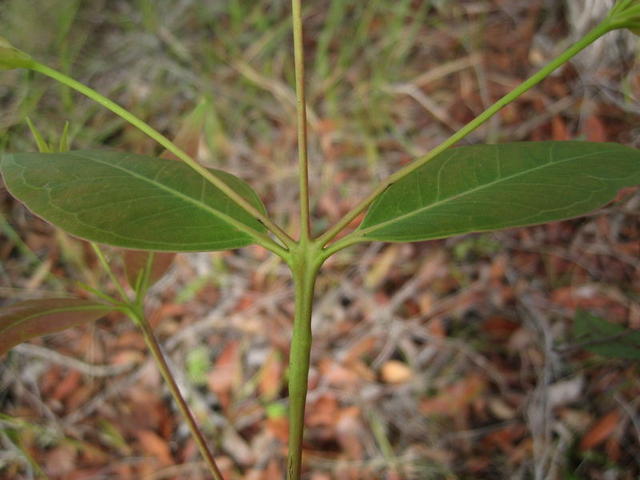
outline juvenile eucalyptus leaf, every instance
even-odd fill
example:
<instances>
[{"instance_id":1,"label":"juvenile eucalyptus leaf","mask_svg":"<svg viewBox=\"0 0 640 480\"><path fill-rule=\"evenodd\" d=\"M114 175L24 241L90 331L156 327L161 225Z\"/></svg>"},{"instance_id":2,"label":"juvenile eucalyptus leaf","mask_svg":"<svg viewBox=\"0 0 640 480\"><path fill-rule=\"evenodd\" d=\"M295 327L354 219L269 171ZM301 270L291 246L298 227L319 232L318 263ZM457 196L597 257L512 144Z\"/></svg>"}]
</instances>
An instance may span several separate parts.
<instances>
[{"instance_id":1,"label":"juvenile eucalyptus leaf","mask_svg":"<svg viewBox=\"0 0 640 480\"><path fill-rule=\"evenodd\" d=\"M448 150L392 185L375 200L359 228L359 234L365 239L393 242L407 242L443 238L455 235L531 225L570 218L585 214L611 201L621 188L640 184L640 151L616 144L579 142L538 142L461 147Z\"/></svg>"},{"instance_id":2,"label":"juvenile eucalyptus leaf","mask_svg":"<svg viewBox=\"0 0 640 480\"><path fill-rule=\"evenodd\" d=\"M97 320L112 310L111 306L89 300L77 299L39 299L20 302L0 309L0 355L5 353L14 346L33 338L62 331L81 324Z\"/></svg>"},{"instance_id":3,"label":"juvenile eucalyptus leaf","mask_svg":"<svg viewBox=\"0 0 640 480\"><path fill-rule=\"evenodd\" d=\"M258 232L265 232L264 226L220 191L186 165L176 161L126 153L103 151L71 151L64 153L28 153L8 154L3 157L0 166L8 190L36 214L74 235L92 241L131 249L163 251L204 251L237 248L253 243L252 237L237 226L243 224ZM216 170L211 171L258 209L264 212L264 207L257 196L245 182L230 174Z\"/></svg>"}]
</instances>

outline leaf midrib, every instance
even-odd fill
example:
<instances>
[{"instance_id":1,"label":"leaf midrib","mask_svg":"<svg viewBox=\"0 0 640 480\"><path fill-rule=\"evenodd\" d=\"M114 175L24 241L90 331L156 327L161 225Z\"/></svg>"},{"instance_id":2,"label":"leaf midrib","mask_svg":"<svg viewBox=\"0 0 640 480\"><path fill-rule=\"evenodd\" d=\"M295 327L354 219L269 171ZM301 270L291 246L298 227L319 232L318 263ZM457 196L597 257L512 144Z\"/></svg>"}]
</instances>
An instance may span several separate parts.
<instances>
[{"instance_id":1,"label":"leaf midrib","mask_svg":"<svg viewBox=\"0 0 640 480\"><path fill-rule=\"evenodd\" d=\"M606 151L593 152L561 160L555 162L545 163L539 166L506 177L502 177L498 179L482 185L445 199L437 201L428 205L404 214L366 228L360 229L359 233L364 237L369 234L385 227L391 224L404 221L404 220L449 202L477 192L503 182L549 167L558 165L563 163L593 156L602 155L615 152L617 150L608 150Z\"/></svg>"},{"instance_id":2,"label":"leaf midrib","mask_svg":"<svg viewBox=\"0 0 640 480\"><path fill-rule=\"evenodd\" d=\"M253 228L214 208L208 205L201 200L197 200L176 190L127 168L76 152L67 152L68 156L76 157L82 161L90 161L94 163L118 170L138 180L148 183L153 187L166 192L181 200L215 216L235 229L237 233L251 237L259 234ZM91 229L104 232L129 242L133 238L137 241L143 242L150 245L164 245L168 247L175 247L175 243L165 242L156 240L151 241L120 235L109 230L105 230L81 221L78 217L76 212L69 211L57 206L59 209L75 216L77 221ZM40 187L30 184L26 179L23 173L22 179L26 186L37 189L45 190L50 199L51 187ZM24 168L15 160L14 155L9 156L15 165L24 171ZM199 242L193 246L200 245L208 246L211 242ZM121 160L125 160L132 155L125 155ZM206 185L205 179L203 178L203 185ZM218 245L221 242L212 242Z\"/></svg>"},{"instance_id":3,"label":"leaf midrib","mask_svg":"<svg viewBox=\"0 0 640 480\"><path fill-rule=\"evenodd\" d=\"M57 307L31 314L25 317L22 317L4 326L0 327L0 334L21 323L29 320L33 318L61 313L65 313L69 312L71 313L85 311L89 311L104 310L106 314L112 309L106 304L95 304L91 305L68 307Z\"/></svg>"},{"instance_id":4,"label":"leaf midrib","mask_svg":"<svg viewBox=\"0 0 640 480\"><path fill-rule=\"evenodd\" d=\"M164 185L156 180L149 178L130 170L125 167L118 166L101 160L90 157L83 157L75 152L70 152L70 156L74 156L80 158L86 158L97 163L119 170L132 176L155 187L165 191L214 215L238 229L237 223L248 229L252 228L211 207L202 201L186 195L179 191ZM124 161L132 156L130 155L121 158ZM205 181L204 177L200 177L203 182ZM219 192L224 195L222 191Z\"/></svg>"}]
</instances>

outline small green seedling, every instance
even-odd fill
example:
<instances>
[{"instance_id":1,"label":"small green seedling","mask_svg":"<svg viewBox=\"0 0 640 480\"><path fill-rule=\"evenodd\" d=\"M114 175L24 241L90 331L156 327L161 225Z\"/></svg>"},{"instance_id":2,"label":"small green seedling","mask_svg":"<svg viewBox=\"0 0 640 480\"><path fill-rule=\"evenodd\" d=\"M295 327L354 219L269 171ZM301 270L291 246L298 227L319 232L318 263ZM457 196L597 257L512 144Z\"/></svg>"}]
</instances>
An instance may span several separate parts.
<instances>
[{"instance_id":1,"label":"small green seedling","mask_svg":"<svg viewBox=\"0 0 640 480\"><path fill-rule=\"evenodd\" d=\"M299 148L300 232L296 239L271 219L260 199L246 183L231 174L202 167L187 152L123 108L88 87L37 61L0 38L0 69L24 68L44 74L98 102L154 139L174 158L160 158L110 151L66 151L66 140L56 149L39 138L40 149L47 153L5 153L0 165L7 188L33 212L70 233L93 243L96 254L118 291L118 298L90 289L98 300L46 299L17 303L0 312L0 354L35 336L47 334L118 311L130 317L140 329L216 480L223 479L205 440L178 389L144 313L145 293L171 261L173 253L233 249L257 243L281 258L291 269L295 291L295 312L289 374L289 446L287 479L294 480L301 478L303 426L311 344L311 318L315 280L324 262L333 254L352 245L373 241L392 242L416 242L464 234L537 224L580 216L610 202L621 188L640 184L640 151L620 145L608 143L568 142L517 143L450 148L601 36L615 29L640 30L640 0L619 0L605 19L582 39L433 150L386 178L339 221L323 233L311 232L302 32L301 0L292 0ZM126 248L127 278L134 293L131 297L115 276L97 243ZM365 211L364 219L353 229L349 228Z\"/></svg>"}]
</instances>

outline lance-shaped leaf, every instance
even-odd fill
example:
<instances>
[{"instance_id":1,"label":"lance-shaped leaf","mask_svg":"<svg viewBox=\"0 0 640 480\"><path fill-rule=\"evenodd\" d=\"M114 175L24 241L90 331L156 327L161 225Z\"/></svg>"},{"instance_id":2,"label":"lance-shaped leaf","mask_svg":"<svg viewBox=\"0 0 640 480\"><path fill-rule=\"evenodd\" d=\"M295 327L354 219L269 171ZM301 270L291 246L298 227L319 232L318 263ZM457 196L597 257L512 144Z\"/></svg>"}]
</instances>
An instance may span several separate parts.
<instances>
[{"instance_id":1,"label":"lance-shaped leaf","mask_svg":"<svg viewBox=\"0 0 640 480\"><path fill-rule=\"evenodd\" d=\"M40 299L21 302L0 309L0 356L14 346L33 338L62 331L71 327L96 320L113 310L110 306L93 301L80 299Z\"/></svg>"},{"instance_id":2,"label":"lance-shaped leaf","mask_svg":"<svg viewBox=\"0 0 640 480\"><path fill-rule=\"evenodd\" d=\"M236 248L253 243L253 238L246 230L265 232L264 226L215 187L185 164L170 160L139 155L105 151L72 151L64 153L22 153L5 155L0 165L7 187L12 194L27 205L34 213L72 234L95 242L133 249L165 251L203 251ZM264 207L257 196L246 183L231 174L213 169L214 174L258 209L264 212Z\"/></svg>"},{"instance_id":3,"label":"lance-shaped leaf","mask_svg":"<svg viewBox=\"0 0 640 480\"><path fill-rule=\"evenodd\" d=\"M640 151L616 144L579 142L540 142L462 147L448 150L393 184L375 200L358 230L358 234L365 239L395 242L428 240L468 233L531 225L575 217L595 209L612 200L621 188L640 184Z\"/></svg>"}]
</instances>

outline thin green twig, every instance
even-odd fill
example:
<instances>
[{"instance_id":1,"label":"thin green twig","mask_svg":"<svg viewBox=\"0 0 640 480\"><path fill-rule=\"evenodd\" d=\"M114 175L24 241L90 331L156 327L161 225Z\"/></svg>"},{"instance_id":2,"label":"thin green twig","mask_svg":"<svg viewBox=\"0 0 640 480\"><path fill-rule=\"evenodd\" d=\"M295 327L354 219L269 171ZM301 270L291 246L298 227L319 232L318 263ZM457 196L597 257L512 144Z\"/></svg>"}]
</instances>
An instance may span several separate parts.
<instances>
[{"instance_id":1,"label":"thin green twig","mask_svg":"<svg viewBox=\"0 0 640 480\"><path fill-rule=\"evenodd\" d=\"M91 244L102 266L111 279L123 300L127 304L119 304L118 308L130 317L133 322L140 328L147 346L162 376L166 383L173 398L188 424L191 433L215 480L224 480L222 475L193 416L184 398L181 393L160 346L144 313L143 302L145 292L148 285L154 254L150 254L143 270L140 284L134 302L129 298L98 245L92 242Z\"/></svg>"},{"instance_id":2,"label":"thin green twig","mask_svg":"<svg viewBox=\"0 0 640 480\"><path fill-rule=\"evenodd\" d=\"M219 469L203 435L181 392L169 367L167 361L148 321L140 309L135 310L131 309L129 313L130 317L139 328L161 374L166 383L173 398L186 421L191 433L215 480L225 480Z\"/></svg>"},{"instance_id":3,"label":"thin green twig","mask_svg":"<svg viewBox=\"0 0 640 480\"><path fill-rule=\"evenodd\" d=\"M111 268L104 254L98 245L94 242L90 242L92 248L96 254L99 261L101 265L105 271L108 275L118 292L123 302L128 303L130 302L130 300L122 285Z\"/></svg>"}]
</instances>

